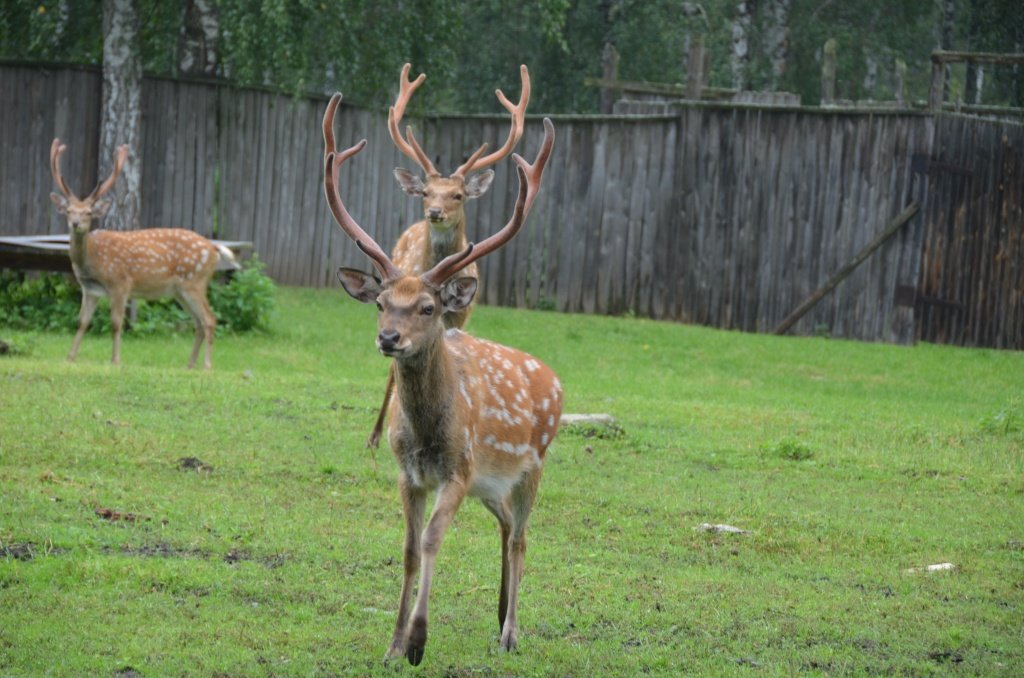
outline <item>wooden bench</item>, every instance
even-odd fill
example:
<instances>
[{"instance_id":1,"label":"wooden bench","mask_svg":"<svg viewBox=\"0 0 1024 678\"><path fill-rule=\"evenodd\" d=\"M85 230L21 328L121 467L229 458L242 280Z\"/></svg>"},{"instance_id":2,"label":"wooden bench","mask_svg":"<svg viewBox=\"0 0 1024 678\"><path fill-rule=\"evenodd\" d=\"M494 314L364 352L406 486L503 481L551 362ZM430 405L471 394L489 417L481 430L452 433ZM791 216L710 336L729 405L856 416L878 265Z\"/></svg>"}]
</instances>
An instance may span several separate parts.
<instances>
[{"instance_id":1,"label":"wooden bench","mask_svg":"<svg viewBox=\"0 0 1024 678\"><path fill-rule=\"evenodd\" d=\"M49 235L0 236L0 267L18 270L39 270L71 273L72 269L69 254L69 234L56 234ZM215 244L224 246L231 250L239 261L251 255L254 247L251 241L234 241L212 240ZM227 270L232 268L222 261L217 270Z\"/></svg>"}]
</instances>

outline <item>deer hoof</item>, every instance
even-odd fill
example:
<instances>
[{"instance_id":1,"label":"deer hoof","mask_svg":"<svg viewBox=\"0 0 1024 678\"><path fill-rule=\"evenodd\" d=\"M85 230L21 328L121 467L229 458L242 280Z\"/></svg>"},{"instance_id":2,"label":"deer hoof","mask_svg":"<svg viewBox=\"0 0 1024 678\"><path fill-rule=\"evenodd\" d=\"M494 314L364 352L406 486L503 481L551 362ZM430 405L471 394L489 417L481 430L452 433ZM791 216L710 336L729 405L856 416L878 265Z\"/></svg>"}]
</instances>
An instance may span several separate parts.
<instances>
[{"instance_id":1,"label":"deer hoof","mask_svg":"<svg viewBox=\"0 0 1024 678\"><path fill-rule=\"evenodd\" d=\"M419 665L423 658L425 645L427 640L427 628L425 619L414 619L410 627L406 651L406 657L410 664L414 666Z\"/></svg>"},{"instance_id":2,"label":"deer hoof","mask_svg":"<svg viewBox=\"0 0 1024 678\"><path fill-rule=\"evenodd\" d=\"M424 656L424 647L409 647L406 652L406 657L409 663L413 666L418 666L421 662Z\"/></svg>"},{"instance_id":3,"label":"deer hoof","mask_svg":"<svg viewBox=\"0 0 1024 678\"><path fill-rule=\"evenodd\" d=\"M500 646L502 650L509 652L515 651L517 646L517 631L512 628L507 628L502 634L500 642Z\"/></svg>"}]
</instances>

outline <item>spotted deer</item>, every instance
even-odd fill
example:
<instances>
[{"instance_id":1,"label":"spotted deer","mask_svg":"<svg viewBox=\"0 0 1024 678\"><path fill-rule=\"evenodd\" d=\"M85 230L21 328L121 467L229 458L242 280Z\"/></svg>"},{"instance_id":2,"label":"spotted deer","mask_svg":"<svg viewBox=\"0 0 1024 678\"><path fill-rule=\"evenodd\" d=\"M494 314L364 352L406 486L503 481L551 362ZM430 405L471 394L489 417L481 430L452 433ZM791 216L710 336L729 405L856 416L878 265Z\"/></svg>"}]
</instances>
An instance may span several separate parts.
<instances>
[{"instance_id":1,"label":"spotted deer","mask_svg":"<svg viewBox=\"0 0 1024 678\"><path fill-rule=\"evenodd\" d=\"M365 140L340 153L328 152L325 163L324 188L332 213L342 229L373 262L377 276L344 267L338 273L345 291L361 303L376 303L379 309L376 345L380 353L393 359L396 389L391 405L387 435L398 464L400 492L406 524L403 580L395 628L387 657L405 656L413 666L421 663L427 639L428 606L437 555L445 533L466 496L477 497L497 519L501 529L502 569L498 611L501 648L513 651L519 639L516 612L525 553L527 522L541 478L546 451L559 428L563 388L552 370L530 355L447 327L443 315L468 307L477 288L477 279L463 274L470 264L504 245L519 231L537 194L554 141L554 125L545 118L545 138L533 165L514 154L520 188L511 220L499 232L444 259L420 275L410 274L395 264L349 214L338 192L337 173L344 162L365 148ZM438 493L428 521L423 525L428 492ZM413 601L416 574L419 588Z\"/></svg>"},{"instance_id":2,"label":"spotted deer","mask_svg":"<svg viewBox=\"0 0 1024 678\"><path fill-rule=\"evenodd\" d=\"M418 275L431 268L444 258L462 250L467 246L465 206L466 201L480 197L489 189L494 177L493 169L470 175L491 166L508 156L521 139L525 124L525 114L531 91L529 72L525 65L520 66L521 92L519 103L513 104L499 88L495 93L500 103L511 115L511 125L508 137L500 149L484 157L488 144L484 144L448 177L442 176L417 141L410 127L406 127L406 139L401 136L399 126L411 97L427 77L422 73L414 80L409 80L410 64L406 62L400 74L400 90L394 105L389 109L388 127L391 138L398 150L417 163L425 174L425 179L402 167L395 168L394 174L403 190L409 195L422 198L424 219L415 223L403 232L392 251L391 258L399 268L411 275ZM384 399L366 446L374 450L379 444L385 415L394 385L393 369L389 373ZM471 306L443 314L446 326L461 328L468 322ZM332 126L327 125L328 115L324 119L325 153L336 150ZM331 121L340 100L340 95L335 94L328 106ZM479 279L477 267L471 264L463 274Z\"/></svg>"},{"instance_id":3,"label":"spotted deer","mask_svg":"<svg viewBox=\"0 0 1024 678\"><path fill-rule=\"evenodd\" d=\"M127 157L128 147L124 144L117 149L111 174L84 198L79 198L71 191L61 173L60 158L67 148L56 137L51 144L51 171L60 193L50 193L59 214L66 215L70 231L70 255L73 271L81 287L82 299L77 332L67 359L72 362L76 359L81 341L88 328L100 297L108 296L110 300L113 341L112 364L120 364L121 337L126 303L131 298L161 298L173 296L195 320L195 340L188 367L194 368L201 347L205 339L204 368L209 369L216 321L207 299L208 283L222 261L222 267L239 268L231 251L189 230L173 228L157 228L126 232L92 229L93 221L102 218L110 208L110 200L102 197L114 186Z\"/></svg>"}]
</instances>

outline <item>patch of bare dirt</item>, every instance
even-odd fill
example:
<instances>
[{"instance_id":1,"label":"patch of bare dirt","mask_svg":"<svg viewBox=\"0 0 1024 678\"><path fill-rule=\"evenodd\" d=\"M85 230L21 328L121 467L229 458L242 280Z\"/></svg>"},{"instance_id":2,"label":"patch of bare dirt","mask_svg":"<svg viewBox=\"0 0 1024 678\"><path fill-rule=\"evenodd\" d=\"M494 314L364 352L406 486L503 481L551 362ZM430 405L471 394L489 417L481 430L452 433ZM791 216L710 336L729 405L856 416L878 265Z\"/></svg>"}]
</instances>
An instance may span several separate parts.
<instances>
[{"instance_id":1,"label":"patch of bare dirt","mask_svg":"<svg viewBox=\"0 0 1024 678\"><path fill-rule=\"evenodd\" d=\"M150 518L137 515L131 512L123 512L108 508L103 507L95 509L95 514L102 519L114 522L122 521L132 523L151 520Z\"/></svg>"},{"instance_id":2,"label":"patch of bare dirt","mask_svg":"<svg viewBox=\"0 0 1024 678\"><path fill-rule=\"evenodd\" d=\"M214 467L195 457L183 457L177 460L177 467L181 470L193 470L199 473L208 473L213 471Z\"/></svg>"},{"instance_id":3,"label":"patch of bare dirt","mask_svg":"<svg viewBox=\"0 0 1024 678\"><path fill-rule=\"evenodd\" d=\"M39 556L58 555L64 552L64 549L58 548L49 543L39 545L32 542L19 543L15 542L0 543L0 557L9 558L25 562L30 561Z\"/></svg>"}]
</instances>

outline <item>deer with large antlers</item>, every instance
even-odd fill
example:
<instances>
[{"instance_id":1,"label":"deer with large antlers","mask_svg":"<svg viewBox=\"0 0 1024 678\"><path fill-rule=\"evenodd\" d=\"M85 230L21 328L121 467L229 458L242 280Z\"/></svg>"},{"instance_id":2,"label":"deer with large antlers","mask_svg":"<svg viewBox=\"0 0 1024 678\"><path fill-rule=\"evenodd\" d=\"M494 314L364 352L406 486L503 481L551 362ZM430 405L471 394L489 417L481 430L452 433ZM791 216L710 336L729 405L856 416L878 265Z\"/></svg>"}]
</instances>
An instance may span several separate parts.
<instances>
[{"instance_id":1,"label":"deer with large antlers","mask_svg":"<svg viewBox=\"0 0 1024 678\"><path fill-rule=\"evenodd\" d=\"M70 255L73 271L81 287L82 299L77 332L67 359L74 361L100 298L109 296L113 337L112 363L119 364L122 329L126 303L131 298L162 298L173 296L193 318L195 325L195 339L188 367L194 368L201 347L205 341L204 367L209 370L216 318L207 300L207 289L210 280L222 261L227 268L239 268L232 252L189 230L176 228L159 228L125 232L92 229L93 221L102 218L110 208L110 200L103 197L114 185L128 156L128 147L124 144L117 149L111 174L84 198L78 198L69 188L60 170L60 158L67 148L56 137L51 144L51 172L60 192L50 194L58 212L67 216L70 233Z\"/></svg>"},{"instance_id":2,"label":"deer with large antlers","mask_svg":"<svg viewBox=\"0 0 1024 678\"><path fill-rule=\"evenodd\" d=\"M494 178L494 170L486 169L509 155L522 137L525 125L525 114L531 91L529 72L525 65L520 65L521 93L519 103L513 104L499 88L495 93L499 102L511 115L511 125L508 137L500 149L485 156L488 144L484 144L448 177L442 176L416 139L411 127L407 126L404 139L398 128L412 95L427 78L423 73L414 80L409 80L410 64L406 62L401 71L399 93L393 106L389 109L388 128L392 140L398 150L418 164L424 173L425 179L402 167L395 168L394 174L403 190L409 195L422 198L424 219L415 223L403 232L392 251L391 258L397 266L410 275L420 275L447 257L467 247L465 205L468 200L478 198L488 190ZM393 369L389 373L384 399L373 429L367 441L367 447L374 448L378 446L386 411L394 386ZM325 153L336 151L332 121L341 97L337 93L330 101L324 120ZM471 306L443 314L446 327L464 328L470 314ZM464 275L479 279L477 267L471 263L464 271Z\"/></svg>"},{"instance_id":3,"label":"deer with large antlers","mask_svg":"<svg viewBox=\"0 0 1024 678\"><path fill-rule=\"evenodd\" d=\"M554 125L545 118L545 138L533 165L514 154L520 188L512 218L499 232L444 259L418 276L398 267L350 215L338 193L337 174L344 162L364 148L365 140L340 153L329 152L325 159L324 189L331 211L342 229L372 261L378 276L343 267L338 275L347 293L362 303L376 303L379 310L376 344L381 354L393 358L396 392L390 406L388 437L399 468L399 485L406 525L403 581L396 624L387 657L405 656L412 665L421 663L427 639L428 604L440 542L466 496L476 497L495 515L501 528L502 572L498 611L501 648L514 650L518 637L516 610L526 547L526 526L542 473L546 451L559 427L563 388L554 372L535 358L517 350L477 338L445 325L444 314L460 311L469 305L477 288L477 279L463 274L473 262L506 244L521 228L537 193L554 141ZM423 523L428 492L436 490L437 497L425 529ZM419 588L413 601L416 574Z\"/></svg>"}]
</instances>

